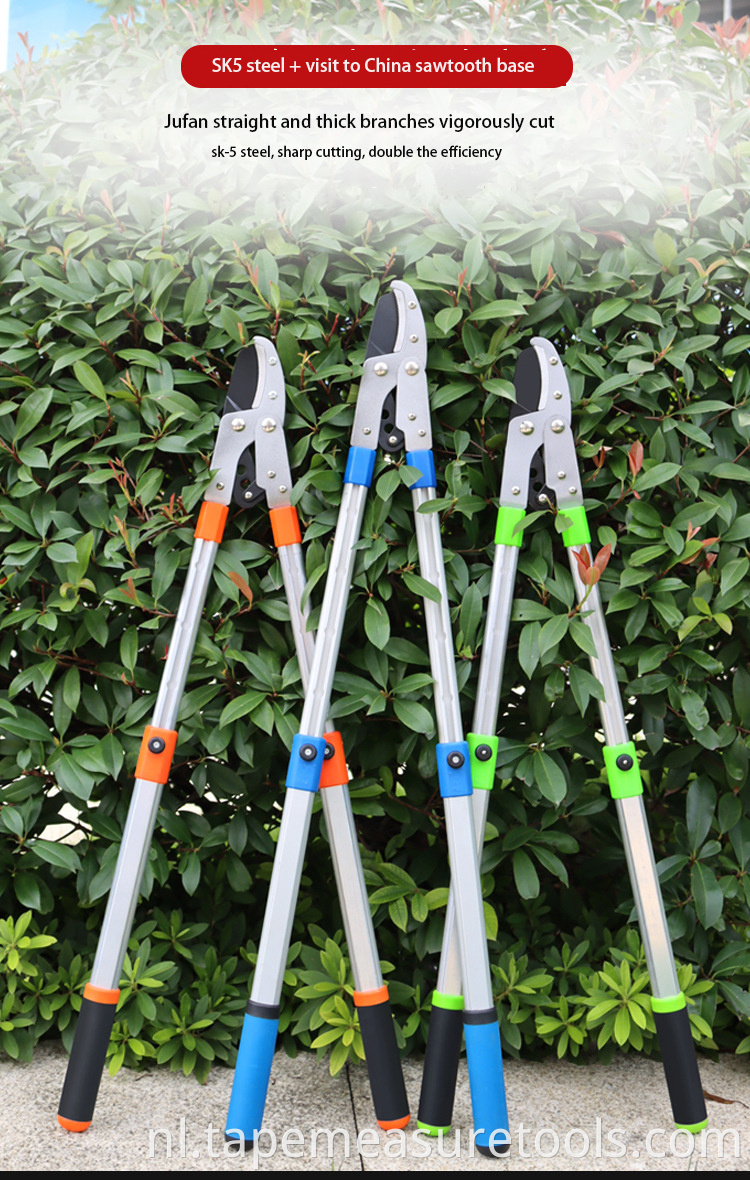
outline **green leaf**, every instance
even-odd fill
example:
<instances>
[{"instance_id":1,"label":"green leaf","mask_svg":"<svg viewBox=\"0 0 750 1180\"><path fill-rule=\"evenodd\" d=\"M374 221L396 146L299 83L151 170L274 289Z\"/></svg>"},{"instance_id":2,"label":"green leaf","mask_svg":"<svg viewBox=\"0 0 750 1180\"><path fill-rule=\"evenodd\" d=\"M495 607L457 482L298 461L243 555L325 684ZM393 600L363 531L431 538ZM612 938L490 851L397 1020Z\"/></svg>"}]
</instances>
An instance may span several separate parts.
<instances>
[{"instance_id":1,"label":"green leaf","mask_svg":"<svg viewBox=\"0 0 750 1180\"><path fill-rule=\"evenodd\" d=\"M395 698L393 702L394 711L399 720L411 731L425 735L430 735L434 732L435 726L431 713L422 705L416 702L401 698Z\"/></svg>"},{"instance_id":2,"label":"green leaf","mask_svg":"<svg viewBox=\"0 0 750 1180\"><path fill-rule=\"evenodd\" d=\"M535 781L542 795L555 805L559 805L565 797L567 786L563 772L551 756L542 751L538 750L533 753L533 769Z\"/></svg>"},{"instance_id":3,"label":"green leaf","mask_svg":"<svg viewBox=\"0 0 750 1180\"><path fill-rule=\"evenodd\" d=\"M696 861L693 865L691 871L691 888L698 918L702 926L706 929L713 927L717 924L721 916L724 900L722 890L712 870L700 861Z\"/></svg>"},{"instance_id":4,"label":"green leaf","mask_svg":"<svg viewBox=\"0 0 750 1180\"><path fill-rule=\"evenodd\" d=\"M629 301L623 298L616 298L605 300L596 307L592 315L592 326L595 327L608 322L613 319L621 315L628 307Z\"/></svg>"},{"instance_id":5,"label":"green leaf","mask_svg":"<svg viewBox=\"0 0 750 1180\"><path fill-rule=\"evenodd\" d=\"M403 577L404 583L412 592L420 597L428 599L434 602L441 602L441 596L440 590L421 576L408 572L404 572Z\"/></svg>"},{"instance_id":6,"label":"green leaf","mask_svg":"<svg viewBox=\"0 0 750 1180\"><path fill-rule=\"evenodd\" d=\"M390 622L385 608L381 602L371 597L366 604L364 615L364 627L367 637L374 646L380 650L384 649L388 643L390 636Z\"/></svg>"},{"instance_id":7,"label":"green leaf","mask_svg":"<svg viewBox=\"0 0 750 1180\"><path fill-rule=\"evenodd\" d=\"M464 595L460 612L460 627L464 642L469 648L473 645L482 614L482 596L476 584L470 584Z\"/></svg>"},{"instance_id":8,"label":"green leaf","mask_svg":"<svg viewBox=\"0 0 750 1180\"><path fill-rule=\"evenodd\" d=\"M526 899L538 897L540 888L539 878L536 869L527 853L519 849L513 853L513 871L516 888L520 896Z\"/></svg>"},{"instance_id":9,"label":"green leaf","mask_svg":"<svg viewBox=\"0 0 750 1180\"><path fill-rule=\"evenodd\" d=\"M98 399L104 401L108 399L102 382L98 375L92 367L83 361L76 361L73 367L76 378L80 385L88 392Z\"/></svg>"}]
</instances>

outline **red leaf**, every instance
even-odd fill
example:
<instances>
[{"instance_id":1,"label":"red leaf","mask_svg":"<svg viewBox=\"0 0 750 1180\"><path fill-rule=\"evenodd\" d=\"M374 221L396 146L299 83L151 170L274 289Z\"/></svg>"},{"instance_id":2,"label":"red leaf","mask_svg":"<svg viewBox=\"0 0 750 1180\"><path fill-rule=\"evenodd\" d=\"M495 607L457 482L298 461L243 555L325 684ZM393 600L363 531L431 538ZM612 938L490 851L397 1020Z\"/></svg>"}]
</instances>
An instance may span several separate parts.
<instances>
[{"instance_id":1,"label":"red leaf","mask_svg":"<svg viewBox=\"0 0 750 1180\"><path fill-rule=\"evenodd\" d=\"M635 478L641 469L643 463L644 453L644 449L640 440L636 440L632 445L628 454L628 461L631 473Z\"/></svg>"}]
</instances>

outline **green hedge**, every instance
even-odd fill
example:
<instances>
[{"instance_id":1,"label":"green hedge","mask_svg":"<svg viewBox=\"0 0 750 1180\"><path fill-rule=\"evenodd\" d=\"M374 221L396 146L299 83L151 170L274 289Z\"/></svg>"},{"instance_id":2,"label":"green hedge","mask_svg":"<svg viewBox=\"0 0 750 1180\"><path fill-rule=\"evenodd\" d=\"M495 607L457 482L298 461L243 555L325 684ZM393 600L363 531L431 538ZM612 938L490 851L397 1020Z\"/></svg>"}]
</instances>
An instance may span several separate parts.
<instances>
[{"instance_id":1,"label":"green hedge","mask_svg":"<svg viewBox=\"0 0 750 1180\"><path fill-rule=\"evenodd\" d=\"M695 1001L694 1034L704 1049L750 1049L748 734L750 730L750 516L748 94L740 43L695 27L696 3L642 20L640 3L566 5L563 17L530 2L492 25L478 4L443 4L440 23L425 24L423 5L386 4L374 20L333 2L275 4L257 36L372 38L560 39L597 71L574 82L580 128L633 130L633 111L652 111L651 140L613 169L562 158L511 199L477 194L392 206L386 196L316 199L277 185L275 198L215 182L198 159L182 164L180 188L168 197L154 157L134 176L112 111L112 143L103 149L86 112L122 93L147 104L164 55L173 62L196 34L221 42L244 35L236 10L147 5L140 27L102 25L63 58L22 66L4 79L1 151L13 164L0 187L0 537L0 834L0 871L8 920L0 923L0 1044L9 1055L27 1057L39 1036L62 1034L67 1045L101 925L142 729L150 716L185 572L232 359L254 333L273 335L288 377L287 425L313 603L318 605L341 492L344 458L373 303L397 275L416 287L426 316L443 534L465 723L471 718L489 582L497 491L516 356L536 332L551 338L565 357L594 547L614 547L601 583L623 696L644 772L647 806L683 987ZM157 1058L205 1077L212 1059L231 1061L252 970L278 827L279 784L302 705L300 680L266 511L230 515L180 717L175 769L159 817L123 985L110 1066ZM574 590L553 520L545 513L526 532L504 678L499 767L483 864L492 965L506 1052L610 1053L615 1045L656 1051L642 948L598 742L597 687L569 624ZM446 842L436 786L433 714L409 495L397 468L379 459L369 500L333 699L353 775L352 795L379 941L406 1049L422 1049L449 879ZM288 1051L334 1037L332 1070L360 1050L326 833L316 810L289 961L281 1029Z\"/></svg>"}]
</instances>

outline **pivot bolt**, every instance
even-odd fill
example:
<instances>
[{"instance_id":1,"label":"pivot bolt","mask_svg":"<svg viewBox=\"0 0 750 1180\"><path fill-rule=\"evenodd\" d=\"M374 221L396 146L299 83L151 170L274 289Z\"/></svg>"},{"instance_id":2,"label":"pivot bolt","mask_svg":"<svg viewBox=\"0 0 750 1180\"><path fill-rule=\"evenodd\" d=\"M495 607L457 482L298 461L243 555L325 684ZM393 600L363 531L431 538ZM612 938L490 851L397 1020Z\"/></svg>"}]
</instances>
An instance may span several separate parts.
<instances>
[{"instance_id":1,"label":"pivot bolt","mask_svg":"<svg viewBox=\"0 0 750 1180\"><path fill-rule=\"evenodd\" d=\"M269 433L273 432L276 428L276 421L271 418L266 418L261 421L261 426L264 432Z\"/></svg>"},{"instance_id":2,"label":"pivot bolt","mask_svg":"<svg viewBox=\"0 0 750 1180\"><path fill-rule=\"evenodd\" d=\"M482 744L475 749L475 756L479 761L484 762L490 760L492 756L492 750L490 746L485 744Z\"/></svg>"},{"instance_id":3,"label":"pivot bolt","mask_svg":"<svg viewBox=\"0 0 750 1180\"><path fill-rule=\"evenodd\" d=\"M384 362L378 362L374 365L373 370L376 375L380 377L385 376L388 372L388 365Z\"/></svg>"},{"instance_id":4,"label":"pivot bolt","mask_svg":"<svg viewBox=\"0 0 750 1180\"><path fill-rule=\"evenodd\" d=\"M628 771L632 769L634 764L633 758L627 754L621 754L616 760L616 765L619 770L624 771Z\"/></svg>"},{"instance_id":5,"label":"pivot bolt","mask_svg":"<svg viewBox=\"0 0 750 1180\"><path fill-rule=\"evenodd\" d=\"M249 490L244 493L244 498L247 502L248 501L252 500L253 496L253 492Z\"/></svg>"},{"instance_id":6,"label":"pivot bolt","mask_svg":"<svg viewBox=\"0 0 750 1180\"><path fill-rule=\"evenodd\" d=\"M300 757L307 762L314 761L317 755L317 752L315 747L311 745L303 745L299 751Z\"/></svg>"},{"instance_id":7,"label":"pivot bolt","mask_svg":"<svg viewBox=\"0 0 750 1180\"><path fill-rule=\"evenodd\" d=\"M156 754L160 754L166 749L166 743L164 739L158 736L150 739L148 743L148 748L151 753Z\"/></svg>"},{"instance_id":8,"label":"pivot bolt","mask_svg":"<svg viewBox=\"0 0 750 1180\"><path fill-rule=\"evenodd\" d=\"M565 428L565 424L563 420L559 419L554 419L551 424L551 428L554 433L559 433L563 432Z\"/></svg>"},{"instance_id":9,"label":"pivot bolt","mask_svg":"<svg viewBox=\"0 0 750 1180\"><path fill-rule=\"evenodd\" d=\"M245 421L240 418L236 418L232 420L231 426L233 430L237 432L242 432L245 428Z\"/></svg>"},{"instance_id":10,"label":"pivot bolt","mask_svg":"<svg viewBox=\"0 0 750 1180\"><path fill-rule=\"evenodd\" d=\"M419 371L419 364L415 361L407 361L404 367L406 374L411 376L416 375Z\"/></svg>"},{"instance_id":11,"label":"pivot bolt","mask_svg":"<svg viewBox=\"0 0 750 1180\"><path fill-rule=\"evenodd\" d=\"M458 751L453 751L447 755L447 761L449 766L454 769L457 769L464 765L464 756Z\"/></svg>"},{"instance_id":12,"label":"pivot bolt","mask_svg":"<svg viewBox=\"0 0 750 1180\"><path fill-rule=\"evenodd\" d=\"M534 430L533 423L525 419L520 425L520 432L525 435L529 435L533 434Z\"/></svg>"},{"instance_id":13,"label":"pivot bolt","mask_svg":"<svg viewBox=\"0 0 750 1180\"><path fill-rule=\"evenodd\" d=\"M398 440L396 436L392 435L393 436L389 436L389 444L394 446L397 444Z\"/></svg>"}]
</instances>

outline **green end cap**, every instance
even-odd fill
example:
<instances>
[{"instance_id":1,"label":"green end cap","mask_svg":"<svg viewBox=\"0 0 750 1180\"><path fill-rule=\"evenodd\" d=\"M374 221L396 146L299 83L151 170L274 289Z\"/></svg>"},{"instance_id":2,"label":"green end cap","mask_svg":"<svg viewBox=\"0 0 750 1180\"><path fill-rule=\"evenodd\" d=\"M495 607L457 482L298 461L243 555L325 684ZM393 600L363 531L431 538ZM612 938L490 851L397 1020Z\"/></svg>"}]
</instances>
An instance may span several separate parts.
<instances>
[{"instance_id":1,"label":"green end cap","mask_svg":"<svg viewBox=\"0 0 750 1180\"><path fill-rule=\"evenodd\" d=\"M469 733L466 736L469 746L472 782L473 790L491 790L494 786L499 740L498 736L486 736ZM490 754L482 758L477 757L477 749L485 756L489 748Z\"/></svg>"},{"instance_id":2,"label":"green end cap","mask_svg":"<svg viewBox=\"0 0 750 1180\"><path fill-rule=\"evenodd\" d=\"M525 518L526 513L525 509L501 505L499 508L495 536L495 544L502 544L508 546L521 547L523 535L523 528L515 531L520 522Z\"/></svg>"},{"instance_id":3,"label":"green end cap","mask_svg":"<svg viewBox=\"0 0 750 1180\"><path fill-rule=\"evenodd\" d=\"M565 547L580 546L591 543L591 537L584 506L575 506L560 509L560 515L571 521L571 525L563 531L562 536Z\"/></svg>"},{"instance_id":4,"label":"green end cap","mask_svg":"<svg viewBox=\"0 0 750 1180\"><path fill-rule=\"evenodd\" d=\"M686 1006L686 999L683 993L679 993L679 995L670 997L651 997L652 1010L657 1013L665 1013L683 1010Z\"/></svg>"},{"instance_id":5,"label":"green end cap","mask_svg":"<svg viewBox=\"0 0 750 1180\"><path fill-rule=\"evenodd\" d=\"M632 742L617 745L604 747L604 757L611 795L615 799L621 799L643 795L643 786L637 761L635 747Z\"/></svg>"},{"instance_id":6,"label":"green end cap","mask_svg":"<svg viewBox=\"0 0 750 1180\"><path fill-rule=\"evenodd\" d=\"M435 1126L424 1123L418 1120L417 1123L418 1130L425 1132L429 1135L435 1137L439 1136L441 1133L446 1134L450 1132L451 1128L450 1126Z\"/></svg>"},{"instance_id":7,"label":"green end cap","mask_svg":"<svg viewBox=\"0 0 750 1180\"><path fill-rule=\"evenodd\" d=\"M683 1129L694 1134L697 1134L708 1127L708 1118L707 1118L698 1123L692 1124L684 1124L676 1123L675 1125L676 1129Z\"/></svg>"},{"instance_id":8,"label":"green end cap","mask_svg":"<svg viewBox=\"0 0 750 1180\"><path fill-rule=\"evenodd\" d=\"M441 993L435 990L432 995L432 1005L439 1008L462 1011L464 1008L464 1000L462 995L457 996L445 993Z\"/></svg>"}]
</instances>

